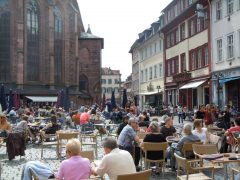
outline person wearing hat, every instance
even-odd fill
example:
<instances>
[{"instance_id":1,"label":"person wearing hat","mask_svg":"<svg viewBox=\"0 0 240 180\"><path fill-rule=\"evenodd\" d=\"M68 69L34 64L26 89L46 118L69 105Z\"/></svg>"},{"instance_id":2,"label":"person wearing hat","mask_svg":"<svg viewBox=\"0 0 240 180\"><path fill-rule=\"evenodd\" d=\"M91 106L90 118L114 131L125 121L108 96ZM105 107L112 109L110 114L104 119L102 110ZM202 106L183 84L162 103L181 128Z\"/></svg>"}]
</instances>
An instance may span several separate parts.
<instances>
[{"instance_id":1,"label":"person wearing hat","mask_svg":"<svg viewBox=\"0 0 240 180\"><path fill-rule=\"evenodd\" d=\"M165 121L165 125L161 127L160 133L161 132L165 137L166 138L168 136L173 136L176 132L176 130L174 126L173 125L173 121L171 117L166 117L164 121Z\"/></svg>"},{"instance_id":2,"label":"person wearing hat","mask_svg":"<svg viewBox=\"0 0 240 180\"><path fill-rule=\"evenodd\" d=\"M12 130L12 128L10 124L7 120L7 118L5 114L4 113L0 113L0 137L6 137L8 133L10 133Z\"/></svg>"},{"instance_id":3,"label":"person wearing hat","mask_svg":"<svg viewBox=\"0 0 240 180\"><path fill-rule=\"evenodd\" d=\"M119 126L117 131L117 135L121 135L120 134L124 127L128 124L129 116L128 117L127 115L123 117L123 121Z\"/></svg>"},{"instance_id":4,"label":"person wearing hat","mask_svg":"<svg viewBox=\"0 0 240 180\"><path fill-rule=\"evenodd\" d=\"M138 143L139 141L139 137L138 137L136 132L139 128L138 123L138 119L134 117L130 117L130 118L127 125L124 127L119 136L117 144L118 144L119 148L119 149L126 150L131 154L133 155L134 150L135 152L135 166L138 166L140 158L140 151L139 147L133 145L133 143Z\"/></svg>"}]
</instances>

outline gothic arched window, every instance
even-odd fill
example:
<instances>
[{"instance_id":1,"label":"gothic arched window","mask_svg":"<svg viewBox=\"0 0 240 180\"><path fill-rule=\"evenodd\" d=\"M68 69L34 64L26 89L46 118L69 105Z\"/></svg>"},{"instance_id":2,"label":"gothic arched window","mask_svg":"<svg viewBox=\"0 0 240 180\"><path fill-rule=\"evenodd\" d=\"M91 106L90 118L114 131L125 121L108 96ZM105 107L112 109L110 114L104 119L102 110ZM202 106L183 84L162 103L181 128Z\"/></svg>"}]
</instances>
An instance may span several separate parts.
<instances>
[{"instance_id":1,"label":"gothic arched window","mask_svg":"<svg viewBox=\"0 0 240 180\"><path fill-rule=\"evenodd\" d=\"M36 0L28 0L27 7L27 80L32 81L38 81L39 79L39 59L40 55L39 46L39 8Z\"/></svg>"},{"instance_id":2,"label":"gothic arched window","mask_svg":"<svg viewBox=\"0 0 240 180\"><path fill-rule=\"evenodd\" d=\"M62 81L62 68L63 50L63 23L60 9L56 6L54 8L54 66L55 82L57 82L57 83Z\"/></svg>"},{"instance_id":3,"label":"gothic arched window","mask_svg":"<svg viewBox=\"0 0 240 180\"><path fill-rule=\"evenodd\" d=\"M87 76L83 75L80 75L79 80L79 91L87 91L88 93L88 88L89 84Z\"/></svg>"},{"instance_id":4,"label":"gothic arched window","mask_svg":"<svg viewBox=\"0 0 240 180\"><path fill-rule=\"evenodd\" d=\"M10 73L10 17L9 4L8 0L0 0L0 81L2 81L4 82L9 80L10 78L9 71Z\"/></svg>"}]
</instances>

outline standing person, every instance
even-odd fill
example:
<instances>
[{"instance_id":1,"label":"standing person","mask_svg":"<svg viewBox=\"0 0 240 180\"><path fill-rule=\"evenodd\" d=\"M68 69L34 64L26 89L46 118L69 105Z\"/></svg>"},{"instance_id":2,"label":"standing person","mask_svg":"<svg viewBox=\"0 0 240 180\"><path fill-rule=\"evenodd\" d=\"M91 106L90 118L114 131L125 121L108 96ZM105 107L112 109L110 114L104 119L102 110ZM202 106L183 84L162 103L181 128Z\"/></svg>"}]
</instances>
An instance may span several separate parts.
<instances>
[{"instance_id":1,"label":"standing person","mask_svg":"<svg viewBox=\"0 0 240 180\"><path fill-rule=\"evenodd\" d=\"M200 105L198 110L194 113L194 118L192 119L204 119L205 113L205 105Z\"/></svg>"},{"instance_id":2,"label":"standing person","mask_svg":"<svg viewBox=\"0 0 240 180\"><path fill-rule=\"evenodd\" d=\"M229 109L230 111L230 106L229 105L224 107L224 111L220 114L219 113L219 118L222 118L224 124L224 128L225 130L229 129L231 125L230 120L231 115Z\"/></svg>"},{"instance_id":3,"label":"standing person","mask_svg":"<svg viewBox=\"0 0 240 180\"><path fill-rule=\"evenodd\" d=\"M132 155L135 154L135 165L137 167L139 163L140 157L140 151L139 147L133 145L133 143L137 143L139 142L139 138L137 135L136 131L138 130L139 126L138 127L138 122L137 118L133 117L130 117L129 122L128 120L128 125L125 126L119 136L117 143L119 147L119 149L126 150ZM135 153L134 152L135 150Z\"/></svg>"},{"instance_id":4,"label":"standing person","mask_svg":"<svg viewBox=\"0 0 240 180\"><path fill-rule=\"evenodd\" d=\"M105 173L109 175L110 180L116 180L118 175L128 174L135 173L136 171L134 163L132 158L129 152L124 150L120 150L117 146L117 143L115 139L108 137L103 140L103 146L105 154L99 166L97 168L93 162L92 165L91 170L93 174L103 176Z\"/></svg>"},{"instance_id":5,"label":"standing person","mask_svg":"<svg viewBox=\"0 0 240 180\"><path fill-rule=\"evenodd\" d=\"M187 114L187 107L185 106L184 105L182 113L182 117L183 121L185 121Z\"/></svg>"},{"instance_id":6,"label":"standing person","mask_svg":"<svg viewBox=\"0 0 240 180\"><path fill-rule=\"evenodd\" d=\"M183 109L181 105L178 105L177 107L178 119L179 125L182 121L183 124L183 116L182 118L183 114Z\"/></svg>"},{"instance_id":7,"label":"standing person","mask_svg":"<svg viewBox=\"0 0 240 180\"><path fill-rule=\"evenodd\" d=\"M214 114L213 116L210 104L207 104L206 106L204 118L205 126L208 127L208 126L213 124L213 118Z\"/></svg>"},{"instance_id":8,"label":"standing person","mask_svg":"<svg viewBox=\"0 0 240 180\"><path fill-rule=\"evenodd\" d=\"M174 111L174 108L172 104L168 104L170 105L168 107L169 115L172 119L173 117L174 113L173 115Z\"/></svg>"}]
</instances>

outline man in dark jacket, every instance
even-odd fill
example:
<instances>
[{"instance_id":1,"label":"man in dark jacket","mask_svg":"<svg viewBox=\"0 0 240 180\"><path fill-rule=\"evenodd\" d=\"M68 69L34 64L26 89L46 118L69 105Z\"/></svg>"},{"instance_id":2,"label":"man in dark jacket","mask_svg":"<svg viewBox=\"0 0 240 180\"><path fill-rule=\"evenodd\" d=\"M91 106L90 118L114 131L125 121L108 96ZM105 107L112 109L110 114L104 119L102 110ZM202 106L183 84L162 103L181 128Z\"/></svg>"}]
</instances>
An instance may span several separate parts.
<instances>
[{"instance_id":1,"label":"man in dark jacket","mask_svg":"<svg viewBox=\"0 0 240 180\"><path fill-rule=\"evenodd\" d=\"M124 127L128 124L129 116L128 117L127 115L123 117L123 121L119 126L117 131L117 135L120 135L121 132Z\"/></svg>"}]
</instances>

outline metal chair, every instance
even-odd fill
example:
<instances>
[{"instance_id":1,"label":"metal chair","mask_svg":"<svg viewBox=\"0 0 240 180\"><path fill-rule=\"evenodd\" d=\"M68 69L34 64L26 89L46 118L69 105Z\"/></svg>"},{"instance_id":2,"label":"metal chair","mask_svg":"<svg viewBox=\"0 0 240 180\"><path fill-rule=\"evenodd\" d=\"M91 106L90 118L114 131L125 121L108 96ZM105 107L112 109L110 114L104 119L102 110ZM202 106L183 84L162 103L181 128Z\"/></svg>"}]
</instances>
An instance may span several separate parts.
<instances>
[{"instance_id":1,"label":"metal chair","mask_svg":"<svg viewBox=\"0 0 240 180\"><path fill-rule=\"evenodd\" d=\"M96 159L98 157L97 150L97 132L96 132L92 134L80 134L81 150L83 149L83 146L92 146L94 148L95 152Z\"/></svg>"},{"instance_id":2,"label":"metal chair","mask_svg":"<svg viewBox=\"0 0 240 180\"><path fill-rule=\"evenodd\" d=\"M43 157L43 149L47 147L56 146L58 145L57 138L56 134L48 134L48 136L50 140L49 142L46 141L46 137L45 139L41 134L42 141L41 146L41 160ZM58 154L56 150L57 155L58 157Z\"/></svg>"},{"instance_id":3,"label":"metal chair","mask_svg":"<svg viewBox=\"0 0 240 180\"><path fill-rule=\"evenodd\" d=\"M196 144L204 144L201 142L185 142L183 145L182 151L183 155L183 157L187 158L188 159L193 159L195 158L190 156L193 155L194 155L193 150L193 146L191 145ZM188 154L191 153L190 155Z\"/></svg>"}]
</instances>

